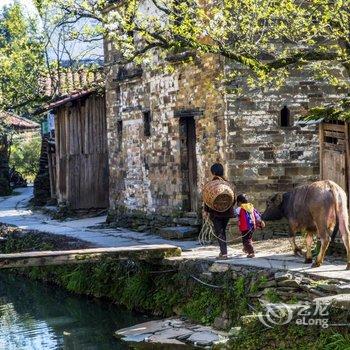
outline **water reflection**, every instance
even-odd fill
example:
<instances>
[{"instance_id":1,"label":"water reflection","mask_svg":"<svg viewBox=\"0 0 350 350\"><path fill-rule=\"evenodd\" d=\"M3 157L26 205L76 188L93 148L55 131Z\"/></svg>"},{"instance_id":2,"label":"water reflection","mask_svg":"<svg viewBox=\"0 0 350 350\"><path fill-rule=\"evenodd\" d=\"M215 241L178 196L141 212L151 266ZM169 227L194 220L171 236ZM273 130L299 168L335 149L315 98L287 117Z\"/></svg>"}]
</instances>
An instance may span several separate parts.
<instances>
[{"instance_id":1,"label":"water reflection","mask_svg":"<svg viewBox=\"0 0 350 350\"><path fill-rule=\"evenodd\" d=\"M5 273L0 273L0 350L49 350L53 349L78 350L93 350L128 349L128 345L118 342L113 336L113 332L118 329L132 325L138 322L145 322L145 317L132 314L125 310L116 307L107 302L92 300L67 293L61 289L28 280L24 278Z\"/></svg>"}]
</instances>

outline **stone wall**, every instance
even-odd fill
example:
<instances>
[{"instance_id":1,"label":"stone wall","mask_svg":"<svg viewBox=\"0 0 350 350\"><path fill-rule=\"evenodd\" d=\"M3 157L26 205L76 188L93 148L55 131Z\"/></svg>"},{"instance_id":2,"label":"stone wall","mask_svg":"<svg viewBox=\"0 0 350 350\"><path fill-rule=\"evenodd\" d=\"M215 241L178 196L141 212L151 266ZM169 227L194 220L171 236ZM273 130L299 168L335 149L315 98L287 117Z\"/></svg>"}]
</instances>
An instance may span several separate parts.
<instances>
[{"instance_id":1,"label":"stone wall","mask_svg":"<svg viewBox=\"0 0 350 350\"><path fill-rule=\"evenodd\" d=\"M251 196L253 201L262 209L266 198L271 194L276 192L287 191L299 184L319 179L319 154L318 125L299 126L296 120L311 108L330 103L345 96L347 92L342 88L332 86L325 82L314 80L310 71L306 68L302 71L293 71L283 87L278 89L270 88L263 91L252 91L243 95L227 94L227 117L229 125L228 140L226 151L229 159L229 178L237 184L238 191L248 192ZM281 126L281 111L286 105L290 112L290 126ZM340 79L344 79L344 74L340 69L338 73Z\"/></svg>"},{"instance_id":2,"label":"stone wall","mask_svg":"<svg viewBox=\"0 0 350 350\"><path fill-rule=\"evenodd\" d=\"M119 70L111 69L107 84L107 111L110 166L110 209L116 213L133 212L137 215L156 212L165 215L182 213L188 203L188 194L183 173L182 139L180 122L181 118L193 117L195 121L196 135L196 150L197 180L195 186L200 188L209 175L207 170L214 161L225 161L223 152L225 129L224 119L225 107L224 99L215 85L216 77L222 69L220 60L211 56L207 56L180 67L173 73L137 70L134 66L127 66ZM145 135L144 113L150 111L150 136ZM113 49L111 45L106 44L107 58L113 57ZM198 210L202 209L199 203ZM198 204L200 199L198 194Z\"/></svg>"},{"instance_id":3,"label":"stone wall","mask_svg":"<svg viewBox=\"0 0 350 350\"><path fill-rule=\"evenodd\" d=\"M107 77L107 110L110 176L110 212L121 215L136 213L138 217L154 213L175 216L187 210L188 195L183 174L181 129L178 120L190 112L194 115L196 131L197 199L199 213L202 207L200 192L203 183L210 177L209 170L212 163L219 161L225 165L228 179L236 184L238 192L246 192L258 208L263 210L266 198L273 193L288 191L298 184L317 180L319 176L318 125L298 125L297 118L314 106L331 102L344 96L346 91L312 79L309 70L294 71L281 89L270 88L263 91L248 91L243 95L231 94L219 79L227 71L238 67L228 67L220 58L208 56L198 57L182 66L179 61L173 73L165 73L160 66L158 71L131 65L120 67L112 64ZM105 43L107 64L117 56L111 43ZM288 107L290 123L286 126L281 126L281 111L284 106ZM150 111L150 136L145 136L144 113Z\"/></svg>"}]
</instances>

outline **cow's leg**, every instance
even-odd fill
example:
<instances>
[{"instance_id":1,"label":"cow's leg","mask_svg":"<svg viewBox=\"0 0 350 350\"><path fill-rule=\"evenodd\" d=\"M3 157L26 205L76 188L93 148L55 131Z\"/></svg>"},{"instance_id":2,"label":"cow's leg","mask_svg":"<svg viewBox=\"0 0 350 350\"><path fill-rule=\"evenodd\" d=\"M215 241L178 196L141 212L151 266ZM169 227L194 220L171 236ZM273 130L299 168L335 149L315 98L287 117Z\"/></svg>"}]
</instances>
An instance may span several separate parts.
<instances>
[{"instance_id":1,"label":"cow's leg","mask_svg":"<svg viewBox=\"0 0 350 350\"><path fill-rule=\"evenodd\" d=\"M316 258L316 260L313 264L312 267L318 267L323 263L325 255L326 252L330 242L330 231L324 226L318 226L318 233L320 238L321 244L320 251Z\"/></svg>"},{"instance_id":2,"label":"cow's leg","mask_svg":"<svg viewBox=\"0 0 350 350\"><path fill-rule=\"evenodd\" d=\"M291 227L290 226L289 233L289 240L292 246L292 248L294 255L296 255L303 256L302 251L302 249L298 246L297 245L295 239L295 232L293 228Z\"/></svg>"},{"instance_id":3,"label":"cow's leg","mask_svg":"<svg viewBox=\"0 0 350 350\"><path fill-rule=\"evenodd\" d=\"M313 242L313 236L312 232L306 232L306 252L305 263L312 263L312 254L311 250Z\"/></svg>"},{"instance_id":4,"label":"cow's leg","mask_svg":"<svg viewBox=\"0 0 350 350\"><path fill-rule=\"evenodd\" d=\"M347 270L350 270L350 234L349 229L345 223L345 222L342 221L339 226L339 230L341 234L342 239L347 252Z\"/></svg>"}]
</instances>

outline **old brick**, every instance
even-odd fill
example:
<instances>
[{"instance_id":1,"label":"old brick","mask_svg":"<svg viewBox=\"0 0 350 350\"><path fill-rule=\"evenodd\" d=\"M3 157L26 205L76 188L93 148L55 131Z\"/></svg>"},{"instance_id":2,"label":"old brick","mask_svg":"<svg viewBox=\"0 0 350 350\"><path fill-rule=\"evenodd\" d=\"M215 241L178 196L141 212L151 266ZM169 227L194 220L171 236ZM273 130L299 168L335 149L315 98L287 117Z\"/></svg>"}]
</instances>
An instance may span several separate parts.
<instances>
[{"instance_id":1,"label":"old brick","mask_svg":"<svg viewBox=\"0 0 350 350\"><path fill-rule=\"evenodd\" d=\"M290 151L290 158L293 160L295 160L302 156L305 153L302 151Z\"/></svg>"},{"instance_id":2,"label":"old brick","mask_svg":"<svg viewBox=\"0 0 350 350\"><path fill-rule=\"evenodd\" d=\"M266 176L270 176L272 172L272 169L270 168L259 168L258 171L259 175Z\"/></svg>"},{"instance_id":3,"label":"old brick","mask_svg":"<svg viewBox=\"0 0 350 350\"><path fill-rule=\"evenodd\" d=\"M272 151L265 151L264 154L264 159L269 160L271 160L275 158L275 153Z\"/></svg>"},{"instance_id":4,"label":"old brick","mask_svg":"<svg viewBox=\"0 0 350 350\"><path fill-rule=\"evenodd\" d=\"M111 192L110 197L112 203L144 211L169 213L189 205L188 184L186 177L188 173L185 152L186 139L180 136L179 118L173 115L175 111L203 111L203 115L195 117L198 179L198 189L210 176L209 170L212 163L219 161L229 165L227 176L237 184L241 192L247 192L255 200L261 201L276 191L284 191L298 183L316 179L319 173L317 128L309 126L304 128L297 126L285 128L278 127L281 108L286 104L295 116L303 113L306 109L324 102L330 103L346 91L336 90L325 83L315 83L308 69L291 72L291 77L281 89L273 88L258 92L246 89L247 93L241 98L228 92L224 99L220 93L221 84L216 79L226 69L216 57L203 55L196 63L183 66L177 65L175 74L165 74L158 70L149 70L145 66L143 74L137 83L127 80L120 84L109 84L106 91L108 108L107 115L109 154ZM148 105L152 115L152 136L145 141L141 136L143 132L142 113ZM115 123L118 118L123 121L123 149L121 153L116 153L117 136ZM234 69L242 73L242 78L230 84L246 87L245 71L235 64ZM114 48L105 59L112 64L114 76L118 70L112 61ZM208 89L209 84L214 84L214 89ZM121 93L111 94L119 89Z\"/></svg>"},{"instance_id":5,"label":"old brick","mask_svg":"<svg viewBox=\"0 0 350 350\"><path fill-rule=\"evenodd\" d=\"M299 175L299 168L297 167L286 167L285 170L285 175L296 176L294 175Z\"/></svg>"},{"instance_id":6,"label":"old brick","mask_svg":"<svg viewBox=\"0 0 350 350\"><path fill-rule=\"evenodd\" d=\"M238 160L249 160L250 158L250 152L244 151L236 151L235 154L235 158Z\"/></svg>"}]
</instances>

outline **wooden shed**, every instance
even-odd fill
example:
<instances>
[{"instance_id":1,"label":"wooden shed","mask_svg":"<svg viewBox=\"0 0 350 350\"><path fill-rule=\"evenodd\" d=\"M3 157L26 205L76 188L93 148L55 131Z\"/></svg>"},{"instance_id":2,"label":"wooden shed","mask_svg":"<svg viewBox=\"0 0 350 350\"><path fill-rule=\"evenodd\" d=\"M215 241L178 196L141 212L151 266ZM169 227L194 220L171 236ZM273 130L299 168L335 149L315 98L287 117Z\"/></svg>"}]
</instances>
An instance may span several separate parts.
<instances>
[{"instance_id":1,"label":"wooden shed","mask_svg":"<svg viewBox=\"0 0 350 350\"><path fill-rule=\"evenodd\" d=\"M49 105L47 109L52 111L55 116L55 168L55 182L57 199L59 204L67 204L73 209L95 209L108 207L109 187L108 157L107 142L106 112L104 91L89 90L69 95Z\"/></svg>"}]
</instances>

